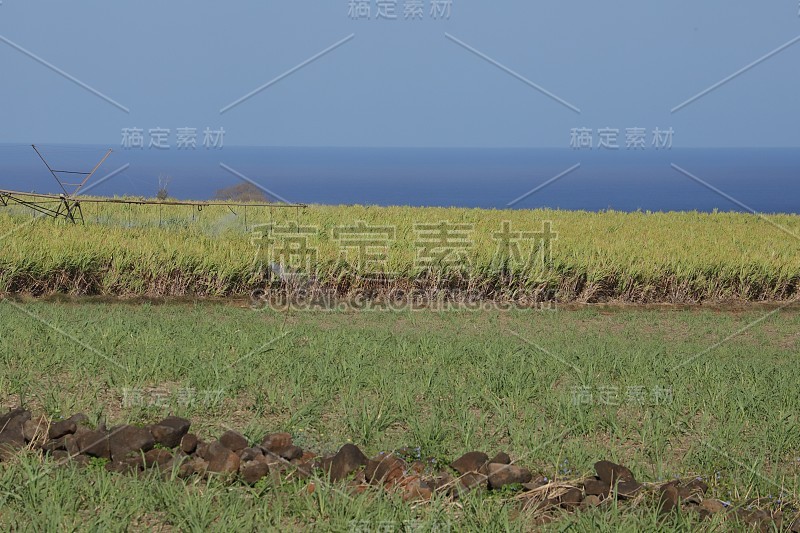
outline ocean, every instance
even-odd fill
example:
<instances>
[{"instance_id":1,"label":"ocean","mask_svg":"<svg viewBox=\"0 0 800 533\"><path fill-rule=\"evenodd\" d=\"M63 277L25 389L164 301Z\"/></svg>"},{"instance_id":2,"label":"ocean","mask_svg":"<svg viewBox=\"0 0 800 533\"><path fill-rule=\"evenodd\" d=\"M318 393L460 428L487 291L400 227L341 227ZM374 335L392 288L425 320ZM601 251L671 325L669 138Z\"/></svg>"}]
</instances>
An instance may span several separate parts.
<instances>
[{"instance_id":1,"label":"ocean","mask_svg":"<svg viewBox=\"0 0 800 533\"><path fill-rule=\"evenodd\" d=\"M273 196L287 201L314 204L354 204L526 209L544 207L574 210L663 211L755 211L765 213L800 213L800 148L744 148L645 150L551 149L383 148L226 147L214 150L128 150L117 147L88 184L92 185L126 164L127 168L86 191L91 195L115 195L156 196L160 176L169 176L168 194L179 199L211 199L217 190L243 182L240 175L259 184ZM0 144L0 189L57 193L62 191L29 144ZM88 171L98 162L107 148L87 145L43 145L38 148L56 170ZM62 174L68 182L80 181L82 175Z\"/></svg>"}]
</instances>

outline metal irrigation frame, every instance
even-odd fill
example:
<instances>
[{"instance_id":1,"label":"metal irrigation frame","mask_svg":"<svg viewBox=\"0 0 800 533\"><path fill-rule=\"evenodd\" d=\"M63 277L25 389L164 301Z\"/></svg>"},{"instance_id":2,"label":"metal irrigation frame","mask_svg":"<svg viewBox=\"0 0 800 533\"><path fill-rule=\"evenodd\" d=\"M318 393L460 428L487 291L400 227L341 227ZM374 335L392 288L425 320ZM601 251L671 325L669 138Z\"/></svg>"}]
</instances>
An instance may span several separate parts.
<instances>
[{"instance_id":1,"label":"metal irrigation frame","mask_svg":"<svg viewBox=\"0 0 800 533\"><path fill-rule=\"evenodd\" d=\"M247 226L247 207L287 208L297 208L299 218L299 210L309 205L300 203L293 204L283 203L249 203L218 201L207 201L155 200L97 197L78 198L80 191L112 152L110 148L90 172L84 172L53 169L35 145L31 145L56 181L63 192L57 195L50 194L28 193L17 191L0 189L0 205L7 206L13 203L26 207L43 215L56 219L62 218L75 224L85 223L80 203L104 203L134 205L176 206L190 206L196 208L200 211L205 207L216 206L239 207L244 209L244 225ZM78 183L65 183L58 174L83 175L83 179ZM75 187L71 193L67 191L66 186Z\"/></svg>"}]
</instances>

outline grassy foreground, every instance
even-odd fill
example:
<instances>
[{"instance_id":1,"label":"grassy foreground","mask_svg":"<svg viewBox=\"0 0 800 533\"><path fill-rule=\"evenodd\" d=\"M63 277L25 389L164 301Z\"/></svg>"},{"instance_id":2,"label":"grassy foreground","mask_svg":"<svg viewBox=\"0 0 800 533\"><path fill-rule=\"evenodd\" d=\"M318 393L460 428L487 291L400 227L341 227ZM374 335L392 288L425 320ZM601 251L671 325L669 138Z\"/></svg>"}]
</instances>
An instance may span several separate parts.
<instances>
[{"instance_id":1,"label":"grassy foreground","mask_svg":"<svg viewBox=\"0 0 800 533\"><path fill-rule=\"evenodd\" d=\"M304 245L315 251L306 268L318 282L341 294L359 286L361 277L380 271L388 273L398 287L428 289L466 288L485 298L539 297L555 293L559 301L694 302L704 300L735 299L754 301L795 299L800 279L800 217L792 215L759 216L733 213L598 213L543 210L500 211L496 210L345 206L311 206L304 209L256 208L231 210L225 207L208 207L199 212L186 207L83 204L87 226L58 225L51 220L34 220L20 208L0 208L0 293L127 295L189 295L212 296L244 295L265 282L265 264L275 259L267 243L277 230L285 232L274 243L276 250L287 244L287 234L304 233ZM335 230L360 223L391 229L392 238L383 249L380 263L359 264L356 249L342 249ZM446 258L425 265L420 259L432 246L420 244L419 224L465 224L464 244ZM519 255L500 242L504 223L511 233L528 232L519 243ZM542 231L548 220L554 236L548 245L533 233Z\"/></svg>"},{"instance_id":2,"label":"grassy foreground","mask_svg":"<svg viewBox=\"0 0 800 533\"><path fill-rule=\"evenodd\" d=\"M369 313L265 312L230 305L77 304L2 300L0 304L0 396L4 407L20 404L55 415L84 411L94 420L107 417L109 424L153 422L169 412L190 418L202 436L211 437L231 427L254 439L269 431L288 430L303 447L326 453L351 440L370 454L407 446L421 448L419 453L450 460L469 450L506 451L539 474L573 479L588 474L596 460L607 459L628 465L640 481L668 480L676 476L703 475L715 496L732 502L756 497L800 502L800 419L800 374L796 373L800 318L797 310L700 311L587 310ZM241 487L114 475L98 468L51 467L32 457L0 465L0 527L14 529L122 529L237 530L314 528L324 531L399 529L500 531L530 529L526 516L519 516L509 494L470 497L457 506L443 501L412 507L393 498L369 493L352 497L336 487L322 486L310 496L302 485ZM689 529L698 526L685 517L660 525L653 508L621 513L614 506L566 518L553 527L559 531L571 521L577 530Z\"/></svg>"}]
</instances>

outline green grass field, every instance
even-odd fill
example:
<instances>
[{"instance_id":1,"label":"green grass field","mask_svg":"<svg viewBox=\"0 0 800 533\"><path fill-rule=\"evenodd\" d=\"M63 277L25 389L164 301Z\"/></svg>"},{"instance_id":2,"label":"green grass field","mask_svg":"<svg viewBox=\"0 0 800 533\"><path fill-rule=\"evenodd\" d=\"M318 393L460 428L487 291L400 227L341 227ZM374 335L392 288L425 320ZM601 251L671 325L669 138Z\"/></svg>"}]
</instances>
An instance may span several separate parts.
<instances>
[{"instance_id":1,"label":"green grass field","mask_svg":"<svg viewBox=\"0 0 800 533\"><path fill-rule=\"evenodd\" d=\"M629 466L640 481L657 482L680 476L704 476L714 496L734 503L756 497L797 503L800 486L800 375L797 371L800 316L796 310L749 306L743 310L607 308L545 311L411 312L293 312L253 311L244 304L155 304L0 300L0 394L4 406L21 405L55 415L85 411L93 421L105 417L110 424L154 422L168 412L191 418L202 437L212 437L231 427L255 440L268 431L288 430L302 447L329 453L348 441L358 444L368 455L405 446L420 447L421 454L451 460L469 450L505 451L538 474L574 480L591 473L593 462L605 458ZM221 484L108 474L101 466L52 468L37 458L25 456L0 466L0 522L2 529L124 529L205 530L308 529L345 531L364 526L372 531L408 528L495 531L525 531L532 527L508 493L469 497L456 505L441 499L415 507L376 492L353 497L335 486L322 485L310 496L303 485L230 487ZM624 512L613 505L567 518L551 527L559 531L571 524L575 530L687 530L697 527L687 515L661 524L652 505ZM720 531L733 526L705 522L702 527Z\"/></svg>"}]
</instances>

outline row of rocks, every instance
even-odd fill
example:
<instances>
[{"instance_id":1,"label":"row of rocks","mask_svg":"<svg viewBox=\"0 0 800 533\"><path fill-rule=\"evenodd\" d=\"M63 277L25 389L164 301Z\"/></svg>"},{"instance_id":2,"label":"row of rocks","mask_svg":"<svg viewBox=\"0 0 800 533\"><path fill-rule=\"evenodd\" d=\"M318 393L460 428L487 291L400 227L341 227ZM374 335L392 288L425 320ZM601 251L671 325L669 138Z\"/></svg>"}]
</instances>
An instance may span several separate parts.
<instances>
[{"instance_id":1,"label":"row of rocks","mask_svg":"<svg viewBox=\"0 0 800 533\"><path fill-rule=\"evenodd\" d=\"M705 519L720 513L764 530L774 527L800 533L800 517L791 522L780 513L736 507L705 496L708 486L698 478L686 482L674 481L658 486L647 486L637 481L629 468L607 461L594 464L596 475L572 484L556 483L541 476L534 478L530 469L514 464L508 454L501 452L491 457L480 450L467 453L448 465L439 465L434 458L424 459L406 449L369 458L354 444L345 444L334 454L319 456L295 445L289 433L270 433L254 446L239 432L229 430L213 441L205 442L192 432L190 420L171 416L149 426L124 425L108 428L102 423L93 428L84 414L54 422L23 409L14 409L0 417L0 461L10 459L22 448L41 451L58 461L87 464L94 459L103 460L108 471L135 474L151 468L183 478L194 476L206 477L214 475L255 485L265 478L273 482L307 479L309 492L316 490L316 479L345 484L352 492L363 492L373 486L400 493L405 501L428 500L436 494L456 499L471 491L511 489L517 492L523 509L532 513L542 523L558 519L565 512L578 512L601 505L605 502L652 497L662 515L680 512L695 512Z\"/></svg>"},{"instance_id":2,"label":"row of rocks","mask_svg":"<svg viewBox=\"0 0 800 533\"><path fill-rule=\"evenodd\" d=\"M761 531L789 531L793 533L800 533L800 518L795 511L787 517L781 509L758 509L754 500L743 505L735 506L717 499L705 497L709 486L700 478L694 478L686 481L674 480L658 485L648 486L637 481L631 471L624 466L607 461L600 461L593 465L597 474L572 485L550 484L545 477L523 486L532 492L524 508L538 512L539 523L547 523L560 517L559 513L586 509L599 506L605 501L612 500L620 501L651 497L655 500L660 515L665 516L681 512L695 513L702 519L708 519L720 514L729 519Z\"/></svg>"},{"instance_id":3,"label":"row of rocks","mask_svg":"<svg viewBox=\"0 0 800 533\"><path fill-rule=\"evenodd\" d=\"M33 418L28 410L15 409L0 417L0 459L7 458L23 447L41 450L55 459L87 463L93 458L106 460L105 469L116 472L135 472L154 467L170 472L174 470L179 477L216 474L234 476L251 485L265 477L305 479L314 475L321 475L333 482L346 482L357 491L372 485L404 488L410 497L426 499L439 490L455 495L478 488L499 489L507 485L528 483L533 477L529 470L512 464L509 456L502 452L491 459L481 452L470 452L451 464L451 468L436 468L435 461L408 461L396 453L380 454L369 459L356 445L346 444L333 455L320 456L295 446L289 433L274 433L265 436L259 444L251 446L247 438L234 431L227 431L214 441L204 442L190 431L190 420L171 416L149 426L125 425L107 428L102 422L97 428L90 427L86 416L81 413L57 422L50 422L44 417Z\"/></svg>"}]
</instances>

